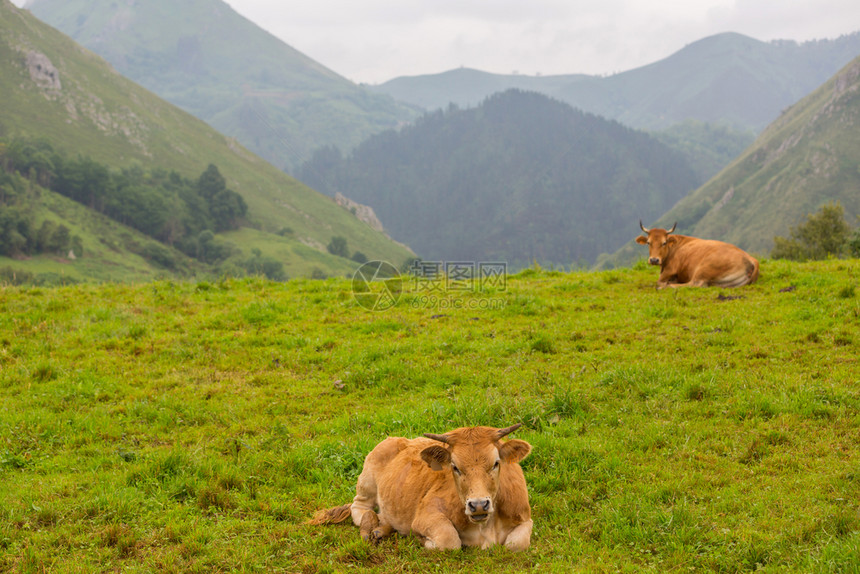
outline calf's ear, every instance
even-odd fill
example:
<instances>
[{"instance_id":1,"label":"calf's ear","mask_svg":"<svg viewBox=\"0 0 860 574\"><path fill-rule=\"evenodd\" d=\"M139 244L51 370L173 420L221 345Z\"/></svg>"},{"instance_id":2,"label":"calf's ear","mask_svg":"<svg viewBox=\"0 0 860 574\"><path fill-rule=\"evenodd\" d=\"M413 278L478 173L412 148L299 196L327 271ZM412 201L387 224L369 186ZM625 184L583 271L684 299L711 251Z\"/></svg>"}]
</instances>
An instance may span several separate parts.
<instances>
[{"instance_id":1,"label":"calf's ear","mask_svg":"<svg viewBox=\"0 0 860 574\"><path fill-rule=\"evenodd\" d=\"M450 452L445 448L439 445L433 445L422 450L420 454L422 459L435 471L441 471L451 460Z\"/></svg>"},{"instance_id":2,"label":"calf's ear","mask_svg":"<svg viewBox=\"0 0 860 574\"><path fill-rule=\"evenodd\" d=\"M647 243L647 237L641 236L641 235L636 238L636 243L643 245Z\"/></svg>"},{"instance_id":3,"label":"calf's ear","mask_svg":"<svg viewBox=\"0 0 860 574\"><path fill-rule=\"evenodd\" d=\"M514 439L503 443L499 449L500 458L509 463L517 463L527 457L531 450L531 445L525 441L518 439Z\"/></svg>"},{"instance_id":4,"label":"calf's ear","mask_svg":"<svg viewBox=\"0 0 860 574\"><path fill-rule=\"evenodd\" d=\"M669 235L666 240L668 244L673 244L677 242L677 237L672 235Z\"/></svg>"}]
</instances>

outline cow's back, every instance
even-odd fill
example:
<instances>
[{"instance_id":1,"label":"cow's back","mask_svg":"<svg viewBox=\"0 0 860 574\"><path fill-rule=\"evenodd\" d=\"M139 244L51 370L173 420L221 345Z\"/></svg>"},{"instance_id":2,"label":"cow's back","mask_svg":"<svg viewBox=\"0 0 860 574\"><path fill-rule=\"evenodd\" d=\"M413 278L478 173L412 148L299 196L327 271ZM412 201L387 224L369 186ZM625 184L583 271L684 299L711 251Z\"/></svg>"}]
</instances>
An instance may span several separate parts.
<instances>
[{"instance_id":1,"label":"cow's back","mask_svg":"<svg viewBox=\"0 0 860 574\"><path fill-rule=\"evenodd\" d=\"M666 262L675 268L679 283L692 283L724 287L738 287L752 283L758 278L759 262L743 250L736 246L725 242L685 236L683 240L674 251L671 260Z\"/></svg>"}]
</instances>

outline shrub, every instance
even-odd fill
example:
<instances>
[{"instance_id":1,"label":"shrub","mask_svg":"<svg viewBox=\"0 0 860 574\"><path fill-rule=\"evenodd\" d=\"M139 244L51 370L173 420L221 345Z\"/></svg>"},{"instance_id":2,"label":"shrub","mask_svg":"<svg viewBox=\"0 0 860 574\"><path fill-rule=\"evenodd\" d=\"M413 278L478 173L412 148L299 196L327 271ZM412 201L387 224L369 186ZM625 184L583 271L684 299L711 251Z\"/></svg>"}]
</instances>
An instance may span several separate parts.
<instances>
[{"instance_id":1,"label":"shrub","mask_svg":"<svg viewBox=\"0 0 860 574\"><path fill-rule=\"evenodd\" d=\"M789 239L782 237L774 237L775 246L770 256L775 259L787 259L800 261L825 259L830 256L840 256L846 252L848 237L850 230L848 223L844 220L844 210L839 202L824 204L817 213L808 215L803 223L791 229Z\"/></svg>"},{"instance_id":2,"label":"shrub","mask_svg":"<svg viewBox=\"0 0 860 574\"><path fill-rule=\"evenodd\" d=\"M349 251L346 238L339 236L333 236L326 249L333 255L346 258L349 258Z\"/></svg>"}]
</instances>

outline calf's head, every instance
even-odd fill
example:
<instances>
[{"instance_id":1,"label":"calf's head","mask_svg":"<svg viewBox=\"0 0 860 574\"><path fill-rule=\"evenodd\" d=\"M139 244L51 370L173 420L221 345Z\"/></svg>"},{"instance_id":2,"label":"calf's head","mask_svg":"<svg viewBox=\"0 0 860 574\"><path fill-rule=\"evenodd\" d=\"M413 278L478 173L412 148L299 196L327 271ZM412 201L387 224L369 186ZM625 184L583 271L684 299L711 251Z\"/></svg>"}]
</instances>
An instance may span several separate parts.
<instances>
[{"instance_id":1,"label":"calf's head","mask_svg":"<svg viewBox=\"0 0 860 574\"><path fill-rule=\"evenodd\" d=\"M639 236L635 239L638 244L649 246L649 264L658 266L662 265L668 254L671 247L676 242L676 237L671 236L675 229L677 222L673 225L672 229L668 230L656 228L650 230L644 227L640 219L640 227L647 235L647 237Z\"/></svg>"},{"instance_id":2,"label":"calf's head","mask_svg":"<svg viewBox=\"0 0 860 574\"><path fill-rule=\"evenodd\" d=\"M505 465L516 464L525 458L531 451L531 444L517 439L502 442L501 439L521 426L517 424L507 428L475 427L457 429L442 435L425 434L426 437L443 443L427 447L421 453L421 457L433 470L450 472L452 476L466 515L474 523L481 523L488 520L496 508L496 500L500 483L500 475L504 470Z\"/></svg>"}]
</instances>

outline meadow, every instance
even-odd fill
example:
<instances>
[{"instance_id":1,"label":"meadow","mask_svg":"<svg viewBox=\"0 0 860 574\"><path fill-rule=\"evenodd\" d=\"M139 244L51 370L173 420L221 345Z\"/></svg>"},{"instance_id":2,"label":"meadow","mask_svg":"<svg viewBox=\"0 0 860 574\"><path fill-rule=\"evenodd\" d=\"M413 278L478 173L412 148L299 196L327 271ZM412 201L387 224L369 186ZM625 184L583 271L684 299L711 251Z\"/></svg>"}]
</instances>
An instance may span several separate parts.
<instances>
[{"instance_id":1,"label":"meadow","mask_svg":"<svg viewBox=\"0 0 860 574\"><path fill-rule=\"evenodd\" d=\"M435 300L408 281L396 307L371 312L358 303L350 279L267 281L262 279L0 288L0 572L741 572L860 572L860 292L860 259L810 263L763 261L760 282L746 288L654 290L657 272L644 266L599 272L530 269L478 290L444 292ZM314 527L304 524L317 509L350 502L365 453L386 436L412 436L470 425L504 426L525 423L513 436L531 442L534 452L523 462L535 524L530 550L515 554L501 548L443 553L426 552L413 537L393 536L374 548L363 543L353 525Z\"/></svg>"}]
</instances>

